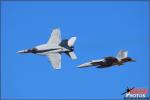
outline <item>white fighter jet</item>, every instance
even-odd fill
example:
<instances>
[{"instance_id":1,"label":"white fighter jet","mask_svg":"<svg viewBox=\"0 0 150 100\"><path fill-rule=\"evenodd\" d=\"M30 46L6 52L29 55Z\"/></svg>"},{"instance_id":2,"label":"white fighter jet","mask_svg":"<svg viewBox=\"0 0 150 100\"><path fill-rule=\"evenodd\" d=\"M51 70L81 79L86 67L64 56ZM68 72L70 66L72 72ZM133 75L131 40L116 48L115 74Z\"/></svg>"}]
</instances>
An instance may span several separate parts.
<instances>
[{"instance_id":1,"label":"white fighter jet","mask_svg":"<svg viewBox=\"0 0 150 100\"><path fill-rule=\"evenodd\" d=\"M122 65L127 62L134 62L135 60L127 56L128 55L128 51L124 50L120 50L117 55L116 57L109 56L104 58L104 59L97 60L93 60L89 62L79 65L78 67L81 68L92 66L97 66L97 68L105 68L117 65L119 66Z\"/></svg>"},{"instance_id":2,"label":"white fighter jet","mask_svg":"<svg viewBox=\"0 0 150 100\"><path fill-rule=\"evenodd\" d=\"M74 60L74 59L78 59L77 58L74 52L74 44L76 40L76 37L71 37L70 39L66 39L62 41L61 40L61 34L60 29L56 28L57 29L53 29L51 35L51 36L46 44L39 45L31 49L22 50L17 52L18 53L31 53L41 55L47 56L52 65L54 69L61 69L61 55L62 53L66 53L70 58Z\"/></svg>"}]
</instances>

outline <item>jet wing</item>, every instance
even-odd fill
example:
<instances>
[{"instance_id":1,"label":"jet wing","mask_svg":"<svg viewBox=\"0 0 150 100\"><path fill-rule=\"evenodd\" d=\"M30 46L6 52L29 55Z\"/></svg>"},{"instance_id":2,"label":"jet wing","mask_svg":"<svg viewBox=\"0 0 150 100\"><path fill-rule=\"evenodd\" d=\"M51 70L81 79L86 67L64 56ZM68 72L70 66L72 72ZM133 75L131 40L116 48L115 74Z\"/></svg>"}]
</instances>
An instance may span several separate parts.
<instances>
[{"instance_id":1,"label":"jet wing","mask_svg":"<svg viewBox=\"0 0 150 100\"><path fill-rule=\"evenodd\" d=\"M93 60L92 59L91 64L93 64L93 66L98 66L103 64L104 63L104 59L99 59L101 60Z\"/></svg>"},{"instance_id":2,"label":"jet wing","mask_svg":"<svg viewBox=\"0 0 150 100\"><path fill-rule=\"evenodd\" d=\"M49 54L47 55L49 60L51 63L54 69L61 69L61 54L57 53L51 53L53 54Z\"/></svg>"},{"instance_id":3,"label":"jet wing","mask_svg":"<svg viewBox=\"0 0 150 100\"><path fill-rule=\"evenodd\" d=\"M104 61L100 60L100 61L95 62L97 61L93 62L90 63L94 66L103 66L104 65Z\"/></svg>"},{"instance_id":4,"label":"jet wing","mask_svg":"<svg viewBox=\"0 0 150 100\"><path fill-rule=\"evenodd\" d=\"M82 68L92 66L98 66L103 64L104 62L103 63L104 59L99 59L101 60L93 60L82 64L77 67Z\"/></svg>"},{"instance_id":5,"label":"jet wing","mask_svg":"<svg viewBox=\"0 0 150 100\"><path fill-rule=\"evenodd\" d=\"M105 59L101 59L99 60L91 60L92 63L97 62L103 62L104 60Z\"/></svg>"},{"instance_id":6,"label":"jet wing","mask_svg":"<svg viewBox=\"0 0 150 100\"><path fill-rule=\"evenodd\" d=\"M60 29L56 28L57 29L53 29L50 37L47 43L47 45L58 46L60 44L61 40L61 36Z\"/></svg>"}]
</instances>

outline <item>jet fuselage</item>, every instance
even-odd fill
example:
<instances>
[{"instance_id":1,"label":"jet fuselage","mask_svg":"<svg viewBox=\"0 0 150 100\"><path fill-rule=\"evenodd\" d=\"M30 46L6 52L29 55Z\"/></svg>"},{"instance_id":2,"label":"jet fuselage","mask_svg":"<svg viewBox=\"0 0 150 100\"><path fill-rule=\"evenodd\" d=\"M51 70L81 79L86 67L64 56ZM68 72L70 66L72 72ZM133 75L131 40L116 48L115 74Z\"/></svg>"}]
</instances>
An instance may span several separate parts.
<instances>
[{"instance_id":1,"label":"jet fuselage","mask_svg":"<svg viewBox=\"0 0 150 100\"><path fill-rule=\"evenodd\" d=\"M119 66L122 65L127 62L133 62L134 60L129 57L127 57L122 59L118 59L115 57L106 57L104 61L104 63L98 64L99 66L97 67L101 66L100 67L102 66L107 67L115 66L115 65Z\"/></svg>"},{"instance_id":2,"label":"jet fuselage","mask_svg":"<svg viewBox=\"0 0 150 100\"><path fill-rule=\"evenodd\" d=\"M17 52L20 53L31 53L41 55L46 55L50 53L63 53L70 52L74 51L74 47L69 47L67 48L59 46L57 47L49 47L44 45L40 45L31 49L23 50Z\"/></svg>"},{"instance_id":3,"label":"jet fuselage","mask_svg":"<svg viewBox=\"0 0 150 100\"><path fill-rule=\"evenodd\" d=\"M80 68L85 67L93 66L97 66L97 68L104 68L111 67L117 65L118 66L122 65L127 62L132 62L136 60L131 59L133 58L127 57L122 59L118 59L115 57L110 56L108 57L103 58L105 59L99 60L93 60L89 62L82 64L79 66Z\"/></svg>"}]
</instances>

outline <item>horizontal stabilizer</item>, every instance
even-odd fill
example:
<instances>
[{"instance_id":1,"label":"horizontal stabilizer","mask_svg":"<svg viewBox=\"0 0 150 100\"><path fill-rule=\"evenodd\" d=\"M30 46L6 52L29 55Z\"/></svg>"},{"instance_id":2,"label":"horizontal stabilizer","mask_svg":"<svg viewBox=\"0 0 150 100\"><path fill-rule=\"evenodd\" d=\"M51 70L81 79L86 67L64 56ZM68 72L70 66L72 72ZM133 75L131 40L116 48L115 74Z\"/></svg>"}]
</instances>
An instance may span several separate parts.
<instances>
[{"instance_id":1,"label":"horizontal stabilizer","mask_svg":"<svg viewBox=\"0 0 150 100\"><path fill-rule=\"evenodd\" d=\"M73 60L77 59L77 57L74 52L67 52L67 55Z\"/></svg>"}]
</instances>

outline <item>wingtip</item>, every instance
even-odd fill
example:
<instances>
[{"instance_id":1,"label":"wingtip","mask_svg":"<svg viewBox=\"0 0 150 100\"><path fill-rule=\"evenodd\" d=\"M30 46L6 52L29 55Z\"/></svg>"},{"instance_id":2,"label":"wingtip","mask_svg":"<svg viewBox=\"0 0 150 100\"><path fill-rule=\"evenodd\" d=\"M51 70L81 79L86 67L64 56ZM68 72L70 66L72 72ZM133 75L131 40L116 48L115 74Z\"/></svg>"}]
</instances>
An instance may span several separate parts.
<instances>
[{"instance_id":1,"label":"wingtip","mask_svg":"<svg viewBox=\"0 0 150 100\"><path fill-rule=\"evenodd\" d=\"M75 58L72 58L72 60L77 60L77 57L73 57Z\"/></svg>"},{"instance_id":2,"label":"wingtip","mask_svg":"<svg viewBox=\"0 0 150 100\"><path fill-rule=\"evenodd\" d=\"M54 70L60 70L62 68L57 68Z\"/></svg>"},{"instance_id":3,"label":"wingtip","mask_svg":"<svg viewBox=\"0 0 150 100\"><path fill-rule=\"evenodd\" d=\"M60 70L62 68L54 68L54 70Z\"/></svg>"},{"instance_id":4,"label":"wingtip","mask_svg":"<svg viewBox=\"0 0 150 100\"><path fill-rule=\"evenodd\" d=\"M78 38L76 36L72 36L72 38L76 40Z\"/></svg>"},{"instance_id":5,"label":"wingtip","mask_svg":"<svg viewBox=\"0 0 150 100\"><path fill-rule=\"evenodd\" d=\"M61 66L53 66L53 69L56 70L60 70L61 68Z\"/></svg>"},{"instance_id":6,"label":"wingtip","mask_svg":"<svg viewBox=\"0 0 150 100\"><path fill-rule=\"evenodd\" d=\"M60 28L58 27L56 27L51 30L60 30Z\"/></svg>"},{"instance_id":7,"label":"wingtip","mask_svg":"<svg viewBox=\"0 0 150 100\"><path fill-rule=\"evenodd\" d=\"M118 51L124 52L128 52L128 50L122 49Z\"/></svg>"}]
</instances>

